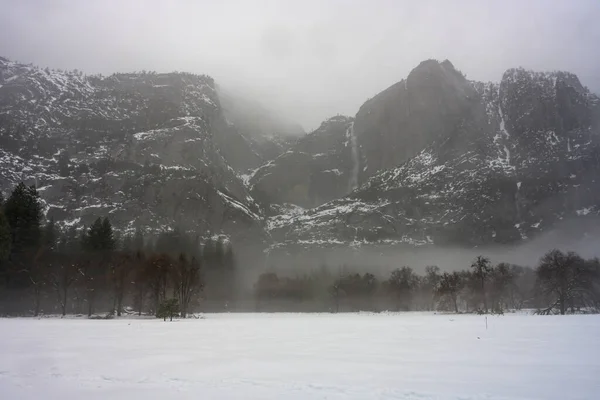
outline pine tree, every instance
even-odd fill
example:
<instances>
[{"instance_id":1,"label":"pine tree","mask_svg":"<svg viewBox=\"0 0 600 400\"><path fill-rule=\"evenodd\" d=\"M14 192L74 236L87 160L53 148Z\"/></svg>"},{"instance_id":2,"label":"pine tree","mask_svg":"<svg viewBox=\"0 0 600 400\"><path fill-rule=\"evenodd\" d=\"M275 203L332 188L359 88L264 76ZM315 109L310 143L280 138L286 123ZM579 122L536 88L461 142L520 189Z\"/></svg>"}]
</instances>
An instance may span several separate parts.
<instances>
[{"instance_id":1,"label":"pine tree","mask_svg":"<svg viewBox=\"0 0 600 400\"><path fill-rule=\"evenodd\" d=\"M102 228L102 220L99 216L94 222L87 230L87 231L83 236L83 241L82 245L84 249L88 252L97 251L101 249L101 239L100 239Z\"/></svg>"},{"instance_id":2,"label":"pine tree","mask_svg":"<svg viewBox=\"0 0 600 400\"><path fill-rule=\"evenodd\" d=\"M0 208L0 265L2 265L2 262L8 259L11 249L12 241L10 229L10 226L2 210Z\"/></svg>"},{"instance_id":3,"label":"pine tree","mask_svg":"<svg viewBox=\"0 0 600 400\"><path fill-rule=\"evenodd\" d=\"M8 263L7 261L10 255L11 250L12 240L10 232L10 227L7 221L1 208L0 209L0 284L4 284L8 278Z\"/></svg>"},{"instance_id":4,"label":"pine tree","mask_svg":"<svg viewBox=\"0 0 600 400\"><path fill-rule=\"evenodd\" d=\"M4 208L4 212L11 229L12 241L12 254L24 252L28 248L36 248L41 238L41 230L42 208L39 196L34 186L27 187L24 183L19 183L6 202Z\"/></svg>"},{"instance_id":5,"label":"pine tree","mask_svg":"<svg viewBox=\"0 0 600 400\"><path fill-rule=\"evenodd\" d=\"M116 246L114 233L109 219L105 217L102 223L101 236L100 234L101 242L101 250L105 251L109 251L114 250Z\"/></svg>"},{"instance_id":6,"label":"pine tree","mask_svg":"<svg viewBox=\"0 0 600 400\"><path fill-rule=\"evenodd\" d=\"M97 218L94 222L88 229L86 236L85 234L83 244L86 251L91 252L106 252L114 250L116 246L113 230L108 218Z\"/></svg>"},{"instance_id":7,"label":"pine tree","mask_svg":"<svg viewBox=\"0 0 600 400\"><path fill-rule=\"evenodd\" d=\"M172 321L173 317L180 313L180 307L177 299L168 299L161 303L158 308L156 316L159 318L163 318L165 322L167 317Z\"/></svg>"}]
</instances>

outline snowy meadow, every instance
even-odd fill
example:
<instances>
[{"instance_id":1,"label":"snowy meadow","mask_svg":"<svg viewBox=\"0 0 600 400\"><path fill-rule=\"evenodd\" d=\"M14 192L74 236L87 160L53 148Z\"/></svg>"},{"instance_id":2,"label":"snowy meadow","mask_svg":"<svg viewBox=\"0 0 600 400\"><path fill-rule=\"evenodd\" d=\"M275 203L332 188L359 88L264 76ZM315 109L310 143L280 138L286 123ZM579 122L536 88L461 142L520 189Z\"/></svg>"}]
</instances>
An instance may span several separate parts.
<instances>
[{"instance_id":1,"label":"snowy meadow","mask_svg":"<svg viewBox=\"0 0 600 400\"><path fill-rule=\"evenodd\" d=\"M479 315L452 315L424 313L378 314L365 313L349 314L207 314L201 319L176 320L170 323L154 319L117 319L113 320L12 318L0 320L0 398L7 399L269 399L600 399L600 315L540 316L513 314L486 317Z\"/></svg>"}]
</instances>

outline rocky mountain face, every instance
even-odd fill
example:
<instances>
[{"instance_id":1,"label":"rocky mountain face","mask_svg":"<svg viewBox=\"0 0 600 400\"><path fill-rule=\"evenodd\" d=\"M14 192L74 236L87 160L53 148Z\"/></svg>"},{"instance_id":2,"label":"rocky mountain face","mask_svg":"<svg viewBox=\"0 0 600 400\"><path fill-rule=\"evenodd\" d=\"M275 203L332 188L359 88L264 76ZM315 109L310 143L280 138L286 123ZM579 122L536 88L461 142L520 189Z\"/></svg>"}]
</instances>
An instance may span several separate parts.
<instances>
[{"instance_id":1,"label":"rocky mountain face","mask_svg":"<svg viewBox=\"0 0 600 400\"><path fill-rule=\"evenodd\" d=\"M262 235L261 213L232 166L242 168L260 160L252 151L249 142L224 118L212 78L184 73L157 74L153 73L116 74L108 77L86 76L76 72L53 71L0 59L0 190L7 192L19 181L36 184L47 206L47 214L68 225L78 223L87 224L99 215L108 215L117 227L125 229L141 226L153 231L175 226L198 232L224 232L234 235L257 237Z\"/></svg>"},{"instance_id":2,"label":"rocky mountain face","mask_svg":"<svg viewBox=\"0 0 600 400\"><path fill-rule=\"evenodd\" d=\"M441 63L432 60L424 62L412 71L407 79L389 88L364 104L356 116L354 128L359 146L360 187L349 195L309 210L272 217L268 225L275 240L274 248L299 244L338 245L371 243L419 245L436 244L476 245L494 243L515 243L552 229L564 219L590 217L598 214L598 200L600 193L600 100L581 85L576 76L565 72L539 73L518 69L507 70L499 84L470 82L447 61Z\"/></svg>"},{"instance_id":3,"label":"rocky mountain face","mask_svg":"<svg viewBox=\"0 0 600 400\"><path fill-rule=\"evenodd\" d=\"M357 149L353 134L353 122L352 118L341 116L336 116L322 123L319 128L298 140L289 150L256 170L249 177L249 182L253 196L264 204L274 203L279 204L289 203L306 208L314 207L347 194L354 188L352 182L356 182L357 171L353 169L357 162L353 158Z\"/></svg>"},{"instance_id":4,"label":"rocky mountain face","mask_svg":"<svg viewBox=\"0 0 600 400\"><path fill-rule=\"evenodd\" d=\"M565 72L538 73L520 69L507 70L499 83L471 82L449 62L424 61L403 80L365 102L354 117L335 116L307 135L295 131L293 125L269 117L253 104L241 103L229 94L218 92L211 77L180 73L163 74L149 73L118 74L107 77L87 76L72 72L49 71L0 59L0 190L7 191L19 181L37 184L49 214L65 224L88 224L98 215L108 215L118 228L129 229L139 226L156 231L176 226L200 234L211 232L224 233L239 241L259 242L272 252L321 247L372 244L386 246L458 245L463 246L520 242L556 228L565 220L589 221L598 215L600 190L600 99L583 87L576 76Z\"/></svg>"}]
</instances>

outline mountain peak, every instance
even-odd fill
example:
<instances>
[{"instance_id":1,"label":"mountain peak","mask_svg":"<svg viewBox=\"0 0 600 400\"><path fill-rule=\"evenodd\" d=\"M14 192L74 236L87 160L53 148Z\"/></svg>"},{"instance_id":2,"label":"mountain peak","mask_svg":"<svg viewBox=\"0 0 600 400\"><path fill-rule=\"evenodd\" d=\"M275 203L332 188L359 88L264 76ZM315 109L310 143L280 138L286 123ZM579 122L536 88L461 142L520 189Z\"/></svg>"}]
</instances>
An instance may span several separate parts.
<instances>
[{"instance_id":1,"label":"mountain peak","mask_svg":"<svg viewBox=\"0 0 600 400\"><path fill-rule=\"evenodd\" d=\"M423 61L409 73L408 80L421 80L430 79L433 77L459 79L465 79L461 73L455 69L454 65L448 60L440 61L433 59Z\"/></svg>"}]
</instances>

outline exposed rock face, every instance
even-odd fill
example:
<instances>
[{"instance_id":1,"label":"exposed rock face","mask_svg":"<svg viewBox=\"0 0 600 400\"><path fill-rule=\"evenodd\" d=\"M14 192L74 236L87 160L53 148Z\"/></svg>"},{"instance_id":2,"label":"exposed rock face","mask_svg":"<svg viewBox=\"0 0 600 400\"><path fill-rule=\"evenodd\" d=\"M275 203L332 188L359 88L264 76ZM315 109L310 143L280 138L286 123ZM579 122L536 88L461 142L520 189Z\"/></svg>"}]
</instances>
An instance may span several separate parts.
<instances>
[{"instance_id":1,"label":"exposed rock face","mask_svg":"<svg viewBox=\"0 0 600 400\"><path fill-rule=\"evenodd\" d=\"M79 73L52 71L15 63L2 58L0 67L0 190L8 191L20 180L36 184L48 207L48 214L68 223L88 223L97 216L109 215L118 228L132 228L137 225L156 230L176 226L199 233L220 231L243 236L262 232L259 210L231 166L239 153L251 154L249 144L224 120L212 78L184 73L159 74L151 73L113 75L109 77L83 76Z\"/></svg>"},{"instance_id":2,"label":"exposed rock face","mask_svg":"<svg viewBox=\"0 0 600 400\"><path fill-rule=\"evenodd\" d=\"M352 118L337 116L326 121L316 130L300 139L285 153L255 171L249 181L252 188L252 192L256 199L264 203L289 203L307 208L314 207L349 193L355 161L352 155Z\"/></svg>"},{"instance_id":3,"label":"exposed rock face","mask_svg":"<svg viewBox=\"0 0 600 400\"><path fill-rule=\"evenodd\" d=\"M451 244L470 245L517 242L551 229L564 218L584 218L598 213L598 198L600 194L599 99L588 92L574 75L561 72L544 74L518 69L506 71L499 85L469 82L447 62L426 61L412 71L407 80L393 86L363 105L356 118L355 125L366 169L361 179L366 179L374 171L381 170L349 196L294 215L272 217L269 226L277 243L335 244L362 243Z\"/></svg>"},{"instance_id":4,"label":"exposed rock face","mask_svg":"<svg viewBox=\"0 0 600 400\"><path fill-rule=\"evenodd\" d=\"M361 182L380 171L395 167L415 156L426 146L447 136L448 132L459 128L465 117L473 112L473 105L478 101L474 87L468 84L460 72L456 71L450 62L439 63L433 60L423 62L409 74L408 78L390 87L366 102L360 109L356 116L355 130L364 160L364 165L361 169Z\"/></svg>"},{"instance_id":5,"label":"exposed rock face","mask_svg":"<svg viewBox=\"0 0 600 400\"><path fill-rule=\"evenodd\" d=\"M127 230L139 225L155 231L175 226L202 234L215 231L230 234L234 240L270 241L271 249L355 244L404 245L409 246L451 244L470 246L494 243L516 243L553 229L566 220L589 221L599 213L600 183L600 100L581 85L576 76L565 72L537 73L520 69L507 70L499 84L468 81L450 62L424 61L401 81L364 103L355 118L336 116L324 122L317 130L294 141L277 133L288 125L238 110L232 99L227 100L231 109L224 112L212 78L189 74L123 74L101 77L45 70L0 59L0 190L7 191L20 180L37 184L50 214L66 224L89 223L97 216L108 215L116 226Z\"/></svg>"}]
</instances>

